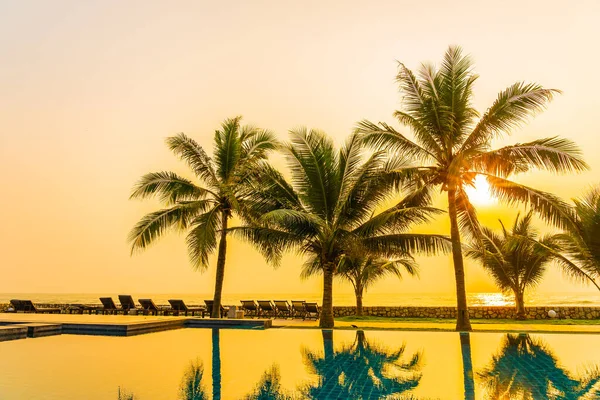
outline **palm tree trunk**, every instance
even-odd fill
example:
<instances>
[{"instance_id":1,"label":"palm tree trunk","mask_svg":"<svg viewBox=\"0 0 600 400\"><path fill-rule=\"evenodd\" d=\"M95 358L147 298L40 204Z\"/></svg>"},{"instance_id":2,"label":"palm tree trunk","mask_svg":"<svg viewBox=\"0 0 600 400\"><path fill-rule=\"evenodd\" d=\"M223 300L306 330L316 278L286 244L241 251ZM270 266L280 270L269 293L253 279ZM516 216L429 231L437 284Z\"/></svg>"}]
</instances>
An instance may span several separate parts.
<instances>
[{"instance_id":1,"label":"palm tree trunk","mask_svg":"<svg viewBox=\"0 0 600 400\"><path fill-rule=\"evenodd\" d=\"M466 295L466 289L464 271L464 267L457 216L456 201L456 189L452 186L448 191L449 214L451 229L451 239L453 260L455 275L457 302L457 318L456 331L470 331L472 330L469 318Z\"/></svg>"},{"instance_id":2,"label":"palm tree trunk","mask_svg":"<svg viewBox=\"0 0 600 400\"><path fill-rule=\"evenodd\" d=\"M320 317L319 328L334 328L333 305L332 295L333 287L333 276L334 268L332 263L328 263L324 265L323 274L324 279L322 308Z\"/></svg>"},{"instance_id":3,"label":"palm tree trunk","mask_svg":"<svg viewBox=\"0 0 600 400\"><path fill-rule=\"evenodd\" d=\"M526 315L524 303L524 293L521 291L515 291L516 316L516 318L520 320L524 320L526 319Z\"/></svg>"},{"instance_id":4,"label":"palm tree trunk","mask_svg":"<svg viewBox=\"0 0 600 400\"><path fill-rule=\"evenodd\" d=\"M216 275L214 296L213 301L213 307L211 311L211 318L220 318L221 301L226 257L226 252L227 242L226 244L227 235L228 217L227 210L223 210L222 212L221 235L219 244Z\"/></svg>"},{"instance_id":5,"label":"palm tree trunk","mask_svg":"<svg viewBox=\"0 0 600 400\"><path fill-rule=\"evenodd\" d=\"M464 392L464 396L465 400L475 400L475 389L473 373L472 358L471 353L470 334L467 332L462 332L458 335L460 336L461 350L463 369Z\"/></svg>"},{"instance_id":6,"label":"palm tree trunk","mask_svg":"<svg viewBox=\"0 0 600 400\"><path fill-rule=\"evenodd\" d=\"M362 316L363 314L363 302L362 300L363 290L361 287L357 287L355 291L356 301L356 316Z\"/></svg>"}]
</instances>

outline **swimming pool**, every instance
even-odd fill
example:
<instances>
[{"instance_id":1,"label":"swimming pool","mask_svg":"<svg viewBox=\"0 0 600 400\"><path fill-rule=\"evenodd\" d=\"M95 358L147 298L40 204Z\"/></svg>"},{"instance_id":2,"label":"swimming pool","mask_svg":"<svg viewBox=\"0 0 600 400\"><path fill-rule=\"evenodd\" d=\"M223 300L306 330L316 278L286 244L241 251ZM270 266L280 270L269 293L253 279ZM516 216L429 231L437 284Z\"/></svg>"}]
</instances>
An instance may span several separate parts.
<instances>
[{"instance_id":1,"label":"swimming pool","mask_svg":"<svg viewBox=\"0 0 600 400\"><path fill-rule=\"evenodd\" d=\"M129 337L114 337L63 335L4 342L0 343L0 398L4 400L23 399L118 399L133 394L135 400L168 399L287 399L292 398L343 399L356 398L469 399L524 398L589 399L600 399L600 335L568 334L521 335L517 334L481 333L464 334L441 332L368 331L295 329L244 330L228 329L182 329Z\"/></svg>"}]
</instances>

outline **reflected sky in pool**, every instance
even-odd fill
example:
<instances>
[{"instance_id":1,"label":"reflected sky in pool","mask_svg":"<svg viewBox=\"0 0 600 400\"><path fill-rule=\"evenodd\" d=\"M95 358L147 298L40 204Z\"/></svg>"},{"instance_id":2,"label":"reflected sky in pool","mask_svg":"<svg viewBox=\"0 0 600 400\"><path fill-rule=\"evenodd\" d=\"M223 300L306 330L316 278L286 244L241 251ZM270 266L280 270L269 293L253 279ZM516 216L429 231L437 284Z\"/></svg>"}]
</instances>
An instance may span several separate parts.
<instances>
[{"instance_id":1,"label":"reflected sky in pool","mask_svg":"<svg viewBox=\"0 0 600 400\"><path fill-rule=\"evenodd\" d=\"M324 331L310 329L231 330L184 329L130 337L109 337L64 335L0 343L0 398L5 400L22 399L132 399L139 400L162 399L372 399L385 398L408 399L546 399L600 399L600 335L566 334L530 335L487 333L463 334L443 332L355 331L344 330Z\"/></svg>"}]
</instances>

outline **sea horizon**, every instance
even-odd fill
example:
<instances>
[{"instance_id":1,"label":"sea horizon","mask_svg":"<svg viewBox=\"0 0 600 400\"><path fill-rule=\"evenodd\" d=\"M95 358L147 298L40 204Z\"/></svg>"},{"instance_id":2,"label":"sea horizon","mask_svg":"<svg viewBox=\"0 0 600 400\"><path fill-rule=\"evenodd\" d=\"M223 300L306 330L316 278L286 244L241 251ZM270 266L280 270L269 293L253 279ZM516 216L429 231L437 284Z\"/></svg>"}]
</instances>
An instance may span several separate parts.
<instances>
[{"instance_id":1,"label":"sea horizon","mask_svg":"<svg viewBox=\"0 0 600 400\"><path fill-rule=\"evenodd\" d=\"M168 299L182 299L189 304L203 304L205 300L212 299L212 293L142 293L126 292L80 293L45 293L21 292L19 293L0 293L0 303L7 303L12 299L28 299L40 304L73 304L77 303L92 304L100 303L99 298L110 296L117 300L118 294L125 294L132 295L136 301L141 298L151 298L158 304L168 304ZM363 306L455 306L456 302L455 294L450 293L434 293L430 292L416 293L374 293L366 293L363 299ZM600 306L600 294L575 292L533 293L528 295L525 300L526 306ZM245 293L223 293L222 300L223 305L239 305L241 300L303 300L322 304L322 295L318 293L287 293L267 292L258 293L249 292ZM514 302L512 296L494 292L474 292L466 294L469 306L513 306ZM334 306L355 306L355 296L350 293L340 293L333 296Z\"/></svg>"}]
</instances>

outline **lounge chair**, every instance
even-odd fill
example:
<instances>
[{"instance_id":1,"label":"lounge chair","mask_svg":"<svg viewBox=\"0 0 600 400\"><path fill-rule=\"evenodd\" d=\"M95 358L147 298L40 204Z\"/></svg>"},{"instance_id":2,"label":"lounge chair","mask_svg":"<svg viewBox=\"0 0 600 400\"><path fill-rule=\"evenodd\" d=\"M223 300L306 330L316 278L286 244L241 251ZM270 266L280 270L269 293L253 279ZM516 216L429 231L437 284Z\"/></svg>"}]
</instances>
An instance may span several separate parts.
<instances>
[{"instance_id":1,"label":"lounge chair","mask_svg":"<svg viewBox=\"0 0 600 400\"><path fill-rule=\"evenodd\" d=\"M258 300L258 303L260 311L259 315L261 316L265 315L273 318L277 317L278 313L277 309L273 303L269 300Z\"/></svg>"},{"instance_id":2,"label":"lounge chair","mask_svg":"<svg viewBox=\"0 0 600 400\"><path fill-rule=\"evenodd\" d=\"M243 300L241 301L242 305L242 309L244 312L245 316L253 317L259 315L259 308L257 303L253 300Z\"/></svg>"},{"instance_id":3,"label":"lounge chair","mask_svg":"<svg viewBox=\"0 0 600 400\"><path fill-rule=\"evenodd\" d=\"M162 311L153 301L152 299L139 299L138 301L142 307L142 311L144 315L158 315L159 312Z\"/></svg>"},{"instance_id":4,"label":"lounge chair","mask_svg":"<svg viewBox=\"0 0 600 400\"><path fill-rule=\"evenodd\" d=\"M209 315L209 317L212 313L213 306L214 302L213 300L205 300L205 301L207 312ZM220 308L220 316L221 318L225 318L226 315L228 310L223 307L223 305L221 305Z\"/></svg>"},{"instance_id":5,"label":"lounge chair","mask_svg":"<svg viewBox=\"0 0 600 400\"><path fill-rule=\"evenodd\" d=\"M296 301L292 300L293 317L296 318L301 318L305 319L306 313L305 301Z\"/></svg>"},{"instance_id":6,"label":"lounge chair","mask_svg":"<svg viewBox=\"0 0 600 400\"><path fill-rule=\"evenodd\" d=\"M291 306L287 300L274 300L274 303L277 310L278 316L284 318L291 317L289 318L293 317L293 310Z\"/></svg>"},{"instance_id":7,"label":"lounge chair","mask_svg":"<svg viewBox=\"0 0 600 400\"><path fill-rule=\"evenodd\" d=\"M23 312L28 313L26 312L37 313L61 313L61 308L47 308L37 307L33 304L31 300L11 300L10 302L16 312Z\"/></svg>"},{"instance_id":8,"label":"lounge chair","mask_svg":"<svg viewBox=\"0 0 600 400\"><path fill-rule=\"evenodd\" d=\"M187 307L183 300L177 299L172 300L168 300L171 306L170 310L165 311L165 313L172 312L174 316L178 315L183 312L186 317L190 312L193 317L195 312L201 313L203 318L207 310L203 307Z\"/></svg>"},{"instance_id":9,"label":"lounge chair","mask_svg":"<svg viewBox=\"0 0 600 400\"><path fill-rule=\"evenodd\" d=\"M135 311L137 316L138 315L140 310L136 307L136 306L132 296L128 295L119 295L118 297L124 314L129 314L130 311Z\"/></svg>"},{"instance_id":10,"label":"lounge chair","mask_svg":"<svg viewBox=\"0 0 600 400\"><path fill-rule=\"evenodd\" d=\"M105 314L116 314L119 312L123 312L123 309L117 307L112 298L110 297L101 297L100 300L102 304L102 307L99 307L96 311L96 313L102 312L103 316Z\"/></svg>"},{"instance_id":11,"label":"lounge chair","mask_svg":"<svg viewBox=\"0 0 600 400\"><path fill-rule=\"evenodd\" d=\"M320 309L317 303L305 303L305 305L306 313L305 318L310 318L315 317L313 318L318 319L320 315Z\"/></svg>"}]
</instances>

